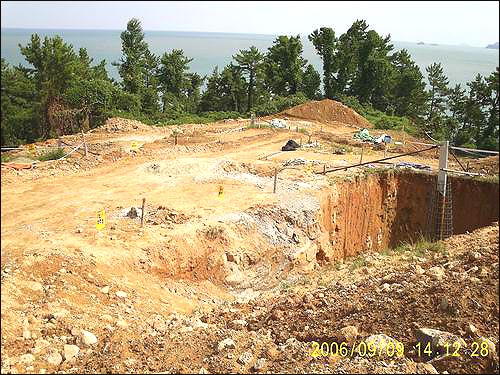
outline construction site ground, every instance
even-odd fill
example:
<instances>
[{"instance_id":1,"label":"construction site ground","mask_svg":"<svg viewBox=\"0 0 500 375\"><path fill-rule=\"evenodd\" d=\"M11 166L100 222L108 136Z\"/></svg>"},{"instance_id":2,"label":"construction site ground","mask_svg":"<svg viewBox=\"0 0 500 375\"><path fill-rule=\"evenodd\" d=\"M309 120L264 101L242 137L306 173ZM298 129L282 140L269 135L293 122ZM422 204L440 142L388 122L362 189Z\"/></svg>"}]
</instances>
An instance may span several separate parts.
<instances>
[{"instance_id":1,"label":"construction site ground","mask_svg":"<svg viewBox=\"0 0 500 375\"><path fill-rule=\"evenodd\" d=\"M322 229L297 229L286 222L291 214L306 222L318 210L316 198L336 183L381 169L393 169L393 164L375 164L322 175L314 173L360 162L379 159L428 147L409 143L374 149L351 138L356 129L346 125L287 119L290 129L248 128L249 120L153 128L133 121L115 119L118 125L99 128L85 135L89 153L86 159L77 152L63 160L37 163L33 169L2 168L1 195L1 320L2 373L57 372L81 373L96 372L215 373L226 372L411 373L498 372L498 223L447 239L442 251L406 249L361 252L351 257L332 257L323 262L313 242ZM403 356L353 354L314 357L312 342L345 342L354 347L371 335L384 334L405 344ZM464 339L467 346L458 356L439 356L429 361L416 353L416 331L421 328L439 329ZM436 149L391 161L428 165L435 172L438 162ZM471 357L471 344L486 339L491 348L486 356ZM20 152L24 158L58 142L51 139ZM279 151L289 139L311 146L288 152ZM96 212L106 210L105 229L96 230ZM77 146L82 135L62 136L64 142ZM142 198L146 198L144 227L140 223ZM276 194L273 190L275 167L278 171ZM395 141L403 141L401 133L390 133ZM132 206L140 217L130 218ZM450 158L450 168L461 168ZM314 247L314 260L308 257Z\"/></svg>"}]
</instances>

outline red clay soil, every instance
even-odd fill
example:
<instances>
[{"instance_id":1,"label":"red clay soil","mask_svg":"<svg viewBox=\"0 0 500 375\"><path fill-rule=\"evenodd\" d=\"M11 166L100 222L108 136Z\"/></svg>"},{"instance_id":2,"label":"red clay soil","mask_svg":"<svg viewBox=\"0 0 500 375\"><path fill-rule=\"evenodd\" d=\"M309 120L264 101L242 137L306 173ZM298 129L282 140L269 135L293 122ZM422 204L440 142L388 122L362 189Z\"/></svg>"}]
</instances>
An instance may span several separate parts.
<instances>
[{"instance_id":1,"label":"red clay soil","mask_svg":"<svg viewBox=\"0 0 500 375\"><path fill-rule=\"evenodd\" d=\"M360 127L373 128L372 124L352 109L339 102L329 99L325 99L320 101L310 101L283 111L278 115L312 121L317 121L323 123L330 123L334 124L337 122L348 125L352 125Z\"/></svg>"},{"instance_id":2,"label":"red clay soil","mask_svg":"<svg viewBox=\"0 0 500 375\"><path fill-rule=\"evenodd\" d=\"M371 174L364 178L359 176L353 181L338 182L335 188L329 190L322 195L322 212L321 223L328 236L328 243L322 243L317 258L320 262L326 260L337 260L373 250L378 251L397 246L402 242L416 240L427 231L427 216L430 209L429 195L435 191L436 177L425 173L409 173L402 172L395 174L389 172L382 174ZM453 204L453 234L461 234L488 225L499 220L499 183L451 177Z\"/></svg>"}]
</instances>

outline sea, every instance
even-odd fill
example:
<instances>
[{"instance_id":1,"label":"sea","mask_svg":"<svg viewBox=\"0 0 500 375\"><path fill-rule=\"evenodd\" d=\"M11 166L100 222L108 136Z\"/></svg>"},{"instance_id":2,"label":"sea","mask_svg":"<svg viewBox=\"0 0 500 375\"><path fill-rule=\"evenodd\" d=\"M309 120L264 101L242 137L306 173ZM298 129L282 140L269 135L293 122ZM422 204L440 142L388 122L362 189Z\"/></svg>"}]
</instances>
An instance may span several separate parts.
<instances>
[{"instance_id":1,"label":"sea","mask_svg":"<svg viewBox=\"0 0 500 375\"><path fill-rule=\"evenodd\" d=\"M182 49L187 57L194 59L190 64L191 71L204 75L209 75L217 65L220 70L231 61L233 56L240 50L255 46L263 53L272 45L277 35L165 31L145 31L145 38L152 52L159 55L174 49ZM464 85L478 74L486 76L492 73L499 65L499 50L461 45L440 45L415 42L393 41L394 50L406 49L420 68L423 75L426 76L425 68L436 61L441 63L451 85L460 84ZM58 30L40 29L19 29L1 28L1 57L12 65L27 64L20 52L19 44L26 45L34 32L42 37L59 35L76 49L85 47L95 63L106 59L109 76L119 80L117 68L110 64L121 59L121 30L78 30L62 29ZM303 55L321 74L322 63L307 35L301 35L303 46Z\"/></svg>"}]
</instances>

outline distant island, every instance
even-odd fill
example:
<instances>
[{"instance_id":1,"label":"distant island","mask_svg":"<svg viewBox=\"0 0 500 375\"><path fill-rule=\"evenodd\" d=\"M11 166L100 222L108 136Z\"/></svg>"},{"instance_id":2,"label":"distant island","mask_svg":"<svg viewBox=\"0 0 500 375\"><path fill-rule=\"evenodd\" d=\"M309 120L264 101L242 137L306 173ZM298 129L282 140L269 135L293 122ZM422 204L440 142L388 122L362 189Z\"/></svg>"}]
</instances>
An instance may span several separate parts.
<instances>
[{"instance_id":1,"label":"distant island","mask_svg":"<svg viewBox=\"0 0 500 375\"><path fill-rule=\"evenodd\" d=\"M426 45L426 43L422 42L418 42L417 45ZM438 44L434 43L429 43L430 46L438 46Z\"/></svg>"},{"instance_id":2,"label":"distant island","mask_svg":"<svg viewBox=\"0 0 500 375\"><path fill-rule=\"evenodd\" d=\"M491 49L499 49L499 42L497 42L486 46L486 48Z\"/></svg>"}]
</instances>

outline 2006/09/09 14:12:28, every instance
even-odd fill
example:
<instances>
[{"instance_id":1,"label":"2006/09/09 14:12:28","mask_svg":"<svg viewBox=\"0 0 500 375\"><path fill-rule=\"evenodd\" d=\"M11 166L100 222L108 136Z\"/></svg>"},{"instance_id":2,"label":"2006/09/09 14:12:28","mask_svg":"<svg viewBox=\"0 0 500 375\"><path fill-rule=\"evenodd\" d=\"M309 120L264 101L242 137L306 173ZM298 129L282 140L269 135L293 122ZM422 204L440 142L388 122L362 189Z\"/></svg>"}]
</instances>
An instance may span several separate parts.
<instances>
[{"instance_id":1,"label":"2006/09/09 14:12:28","mask_svg":"<svg viewBox=\"0 0 500 375\"><path fill-rule=\"evenodd\" d=\"M325 342L320 343L311 341L312 349L311 356L315 358L322 357L332 356L351 357L355 356L366 357L382 356L393 357L403 357L405 354L405 347L403 343L398 341L389 341L381 343L369 342L362 341L349 346L345 341L340 343L334 342L329 343ZM445 342L442 346L442 350L433 351L430 342L425 343L417 342L412 348L416 356L429 358L441 355L455 357L459 357L465 354L473 358L485 357L489 355L489 348L487 342L472 342L470 350L461 350L465 347L461 341L455 341L453 342Z\"/></svg>"}]
</instances>

